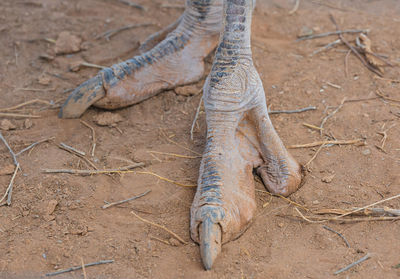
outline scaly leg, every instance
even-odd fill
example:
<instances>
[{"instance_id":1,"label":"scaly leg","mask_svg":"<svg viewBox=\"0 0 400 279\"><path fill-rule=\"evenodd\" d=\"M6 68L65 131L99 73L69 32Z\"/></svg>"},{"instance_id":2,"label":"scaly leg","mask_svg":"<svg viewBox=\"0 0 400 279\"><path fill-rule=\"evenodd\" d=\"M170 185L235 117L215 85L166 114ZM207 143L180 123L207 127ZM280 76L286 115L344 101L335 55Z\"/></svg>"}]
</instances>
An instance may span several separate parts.
<instances>
[{"instance_id":1,"label":"scaly leg","mask_svg":"<svg viewBox=\"0 0 400 279\"><path fill-rule=\"evenodd\" d=\"M197 190L191 209L191 238L200 245L201 255L205 269L210 269L221 249L221 245L240 236L250 224L256 208L254 182L252 172L255 168L269 191L287 196L292 193L299 187L301 180L301 169L298 163L290 156L273 127L268 114L262 82L253 64L250 43L250 31L253 0L224 0L224 25L211 72L206 81L203 95L206 113L207 127L207 141L201 164Z\"/></svg>"}]
</instances>

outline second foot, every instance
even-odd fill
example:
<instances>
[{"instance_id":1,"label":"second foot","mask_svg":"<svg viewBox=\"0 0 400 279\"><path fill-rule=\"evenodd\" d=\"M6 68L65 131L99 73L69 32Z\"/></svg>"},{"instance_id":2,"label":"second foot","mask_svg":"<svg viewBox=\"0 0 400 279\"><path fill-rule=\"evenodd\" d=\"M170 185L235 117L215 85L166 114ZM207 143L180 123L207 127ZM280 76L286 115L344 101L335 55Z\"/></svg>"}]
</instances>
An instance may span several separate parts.
<instances>
[{"instance_id":1,"label":"second foot","mask_svg":"<svg viewBox=\"0 0 400 279\"><path fill-rule=\"evenodd\" d=\"M69 97L62 107L59 116L63 118L79 118L90 105L107 109L115 109L125 107L140 102L168 89L198 81L204 76L204 59L216 46L222 22L221 16L222 10L222 0L205 1L207 6L199 1L189 0L184 13L178 21L165 29L169 31L175 27L165 38L151 49L133 58L100 71L96 76L77 87ZM149 41L159 41L160 34ZM150 46L153 42L146 41L146 46Z\"/></svg>"}]
</instances>

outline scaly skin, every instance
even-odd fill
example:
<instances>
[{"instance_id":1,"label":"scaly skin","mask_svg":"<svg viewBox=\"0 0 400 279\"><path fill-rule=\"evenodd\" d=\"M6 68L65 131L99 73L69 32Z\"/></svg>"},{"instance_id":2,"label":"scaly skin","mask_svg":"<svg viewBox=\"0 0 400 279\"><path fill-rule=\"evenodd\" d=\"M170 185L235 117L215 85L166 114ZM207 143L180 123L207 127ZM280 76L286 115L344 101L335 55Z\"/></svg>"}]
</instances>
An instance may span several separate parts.
<instances>
[{"instance_id":1,"label":"scaly skin","mask_svg":"<svg viewBox=\"0 0 400 279\"><path fill-rule=\"evenodd\" d=\"M210 270L221 249L221 245L240 236L250 224L256 208L254 184L252 172L255 168L270 192L286 196L291 194L299 187L301 180L301 168L285 149L269 118L262 83L253 64L250 43L250 34L252 7L252 0L224 0L224 27L211 71L205 84L203 96L207 122L207 141L201 164L197 190L191 209L191 235L193 240L199 243L204 267Z\"/></svg>"},{"instance_id":2,"label":"scaly skin","mask_svg":"<svg viewBox=\"0 0 400 279\"><path fill-rule=\"evenodd\" d=\"M167 31L175 29L153 48L133 58L100 71L98 75L77 87L64 104L59 115L63 118L79 118L90 105L108 109L117 109L140 102L168 89L198 81L204 75L204 64L203 60L217 45L219 32L221 28L222 0L187 0L185 11L178 21L150 38L143 46L142 50L148 49L165 35Z\"/></svg>"}]
</instances>

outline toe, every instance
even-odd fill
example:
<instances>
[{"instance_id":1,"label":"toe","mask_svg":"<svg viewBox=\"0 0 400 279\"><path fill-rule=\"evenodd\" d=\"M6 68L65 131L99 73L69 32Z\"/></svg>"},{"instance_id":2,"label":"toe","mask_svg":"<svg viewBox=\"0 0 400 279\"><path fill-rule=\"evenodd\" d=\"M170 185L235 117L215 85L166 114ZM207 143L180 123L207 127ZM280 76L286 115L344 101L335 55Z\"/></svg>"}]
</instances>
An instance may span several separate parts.
<instances>
[{"instance_id":1,"label":"toe","mask_svg":"<svg viewBox=\"0 0 400 279\"><path fill-rule=\"evenodd\" d=\"M58 116L61 118L78 118L93 104L97 101L104 97L106 93L103 87L103 83L101 77L98 75L93 78L85 82L75 89L68 98L62 106Z\"/></svg>"},{"instance_id":2,"label":"toe","mask_svg":"<svg viewBox=\"0 0 400 279\"><path fill-rule=\"evenodd\" d=\"M200 250L201 256L205 270L210 270L212 267L215 260L221 251L222 233L220 225L213 222L211 217L207 217L199 226Z\"/></svg>"}]
</instances>

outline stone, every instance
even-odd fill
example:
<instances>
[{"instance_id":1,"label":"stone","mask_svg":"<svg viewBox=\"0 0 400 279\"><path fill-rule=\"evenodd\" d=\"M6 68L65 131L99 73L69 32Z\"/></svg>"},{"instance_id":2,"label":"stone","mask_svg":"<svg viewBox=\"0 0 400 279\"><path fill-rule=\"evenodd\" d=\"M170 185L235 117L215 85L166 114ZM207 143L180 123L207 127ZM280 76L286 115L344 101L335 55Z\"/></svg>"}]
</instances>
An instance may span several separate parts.
<instances>
[{"instance_id":1,"label":"stone","mask_svg":"<svg viewBox=\"0 0 400 279\"><path fill-rule=\"evenodd\" d=\"M11 121L7 119L3 119L0 123L0 129L4 131L13 130L17 129L16 128L16 127Z\"/></svg>"},{"instance_id":2,"label":"stone","mask_svg":"<svg viewBox=\"0 0 400 279\"><path fill-rule=\"evenodd\" d=\"M75 35L74 35L67 31L62 31L59 35L56 41L55 46L55 53L58 54L68 54L78 52L81 50L81 46L82 40L81 38Z\"/></svg>"}]
</instances>

